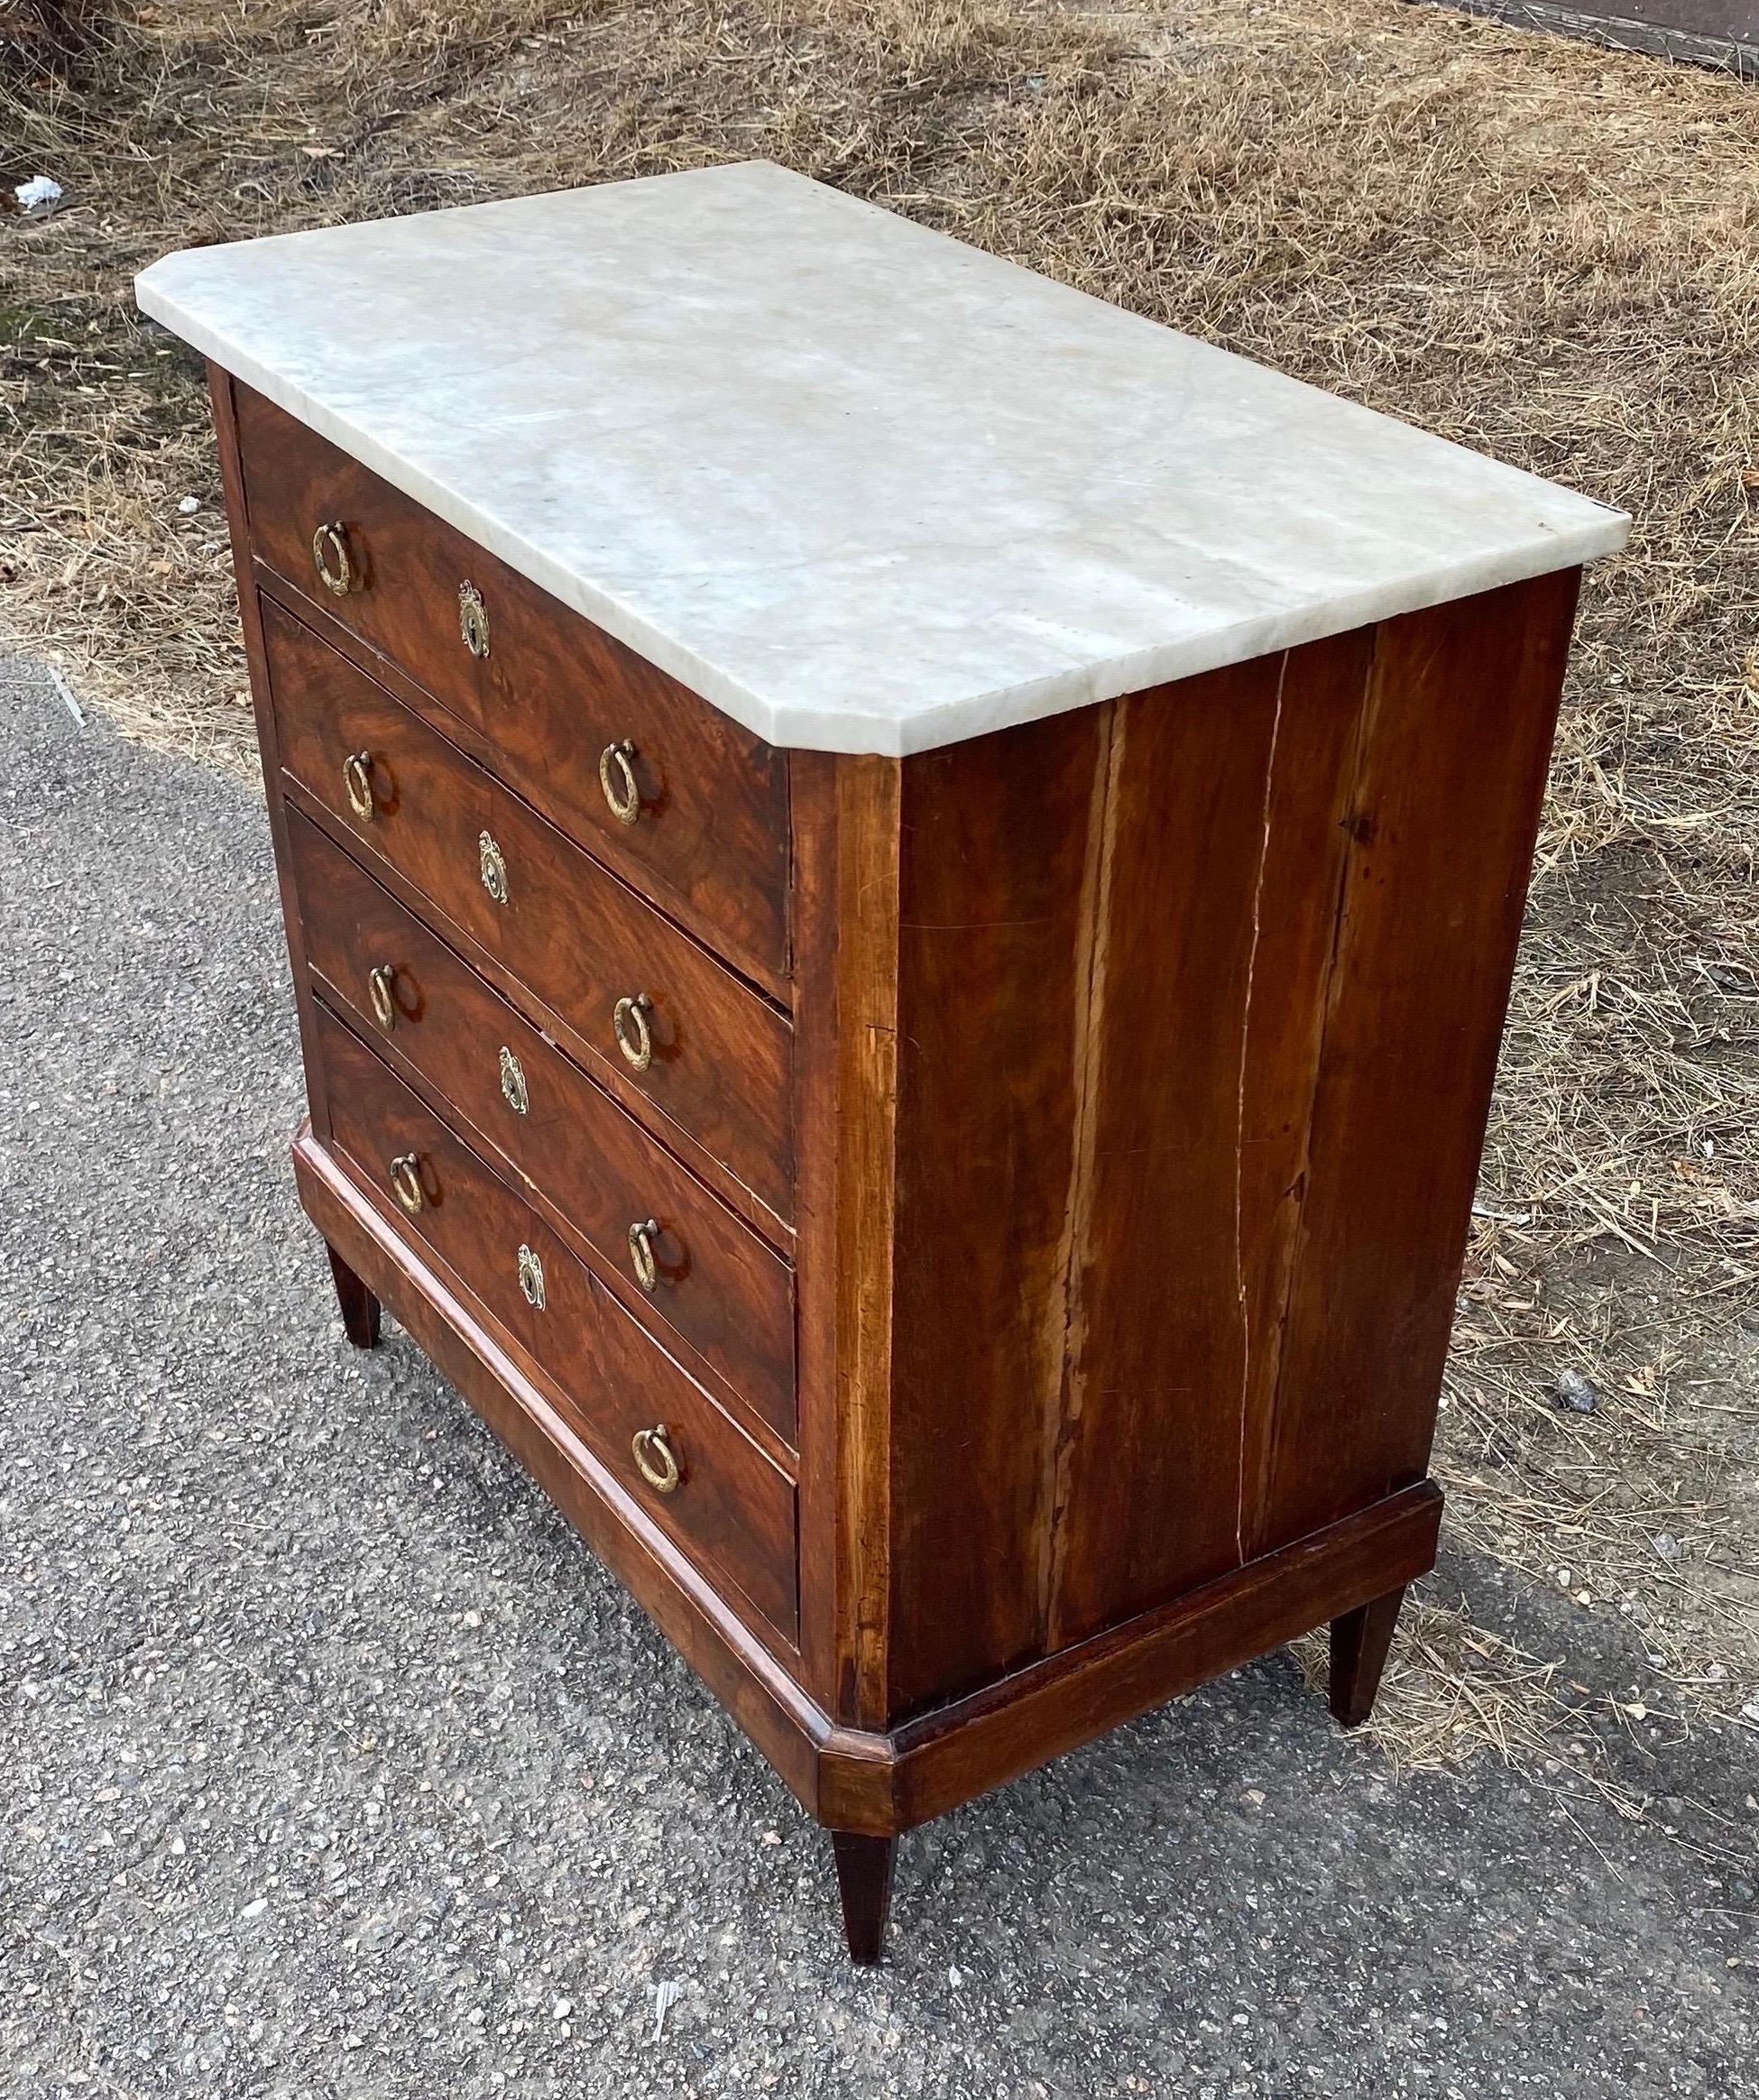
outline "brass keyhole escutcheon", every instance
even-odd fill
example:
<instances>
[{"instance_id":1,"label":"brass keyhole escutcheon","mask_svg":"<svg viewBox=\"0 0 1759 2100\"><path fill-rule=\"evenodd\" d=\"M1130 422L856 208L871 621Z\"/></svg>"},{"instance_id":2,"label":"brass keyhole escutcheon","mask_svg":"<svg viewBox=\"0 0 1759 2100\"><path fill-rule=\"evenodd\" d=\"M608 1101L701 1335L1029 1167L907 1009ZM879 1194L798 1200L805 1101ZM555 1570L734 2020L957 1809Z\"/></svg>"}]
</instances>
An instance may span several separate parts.
<instances>
[{"instance_id":1,"label":"brass keyhole escutcheon","mask_svg":"<svg viewBox=\"0 0 1759 2100\"><path fill-rule=\"evenodd\" d=\"M526 1077L520 1061L508 1046L502 1045L499 1052L500 1088L507 1103L514 1113L523 1117L529 1112L530 1098Z\"/></svg>"},{"instance_id":2,"label":"brass keyhole escutcheon","mask_svg":"<svg viewBox=\"0 0 1759 2100\"><path fill-rule=\"evenodd\" d=\"M638 821L641 813L640 791L631 765L636 747L627 738L606 746L599 763L599 776L605 800L613 816L621 823L631 826Z\"/></svg>"},{"instance_id":3,"label":"brass keyhole escutcheon","mask_svg":"<svg viewBox=\"0 0 1759 2100\"><path fill-rule=\"evenodd\" d=\"M628 1064L636 1072L645 1072L652 1062L653 1044L650 1019L654 1002L647 993L643 992L618 999L613 1009L613 1031L619 1049Z\"/></svg>"},{"instance_id":4,"label":"brass keyhole escutcheon","mask_svg":"<svg viewBox=\"0 0 1759 2100\"><path fill-rule=\"evenodd\" d=\"M657 1220L650 1218L645 1221L631 1223L628 1232L628 1243L632 1269L638 1283L645 1293L653 1294L659 1277L654 1248L654 1242L659 1230Z\"/></svg>"},{"instance_id":5,"label":"brass keyhole escutcheon","mask_svg":"<svg viewBox=\"0 0 1759 2100\"><path fill-rule=\"evenodd\" d=\"M370 751L357 751L345 759L342 769L347 799L355 814L364 821L372 821L376 811L372 782L373 759Z\"/></svg>"},{"instance_id":6,"label":"brass keyhole escutcheon","mask_svg":"<svg viewBox=\"0 0 1759 2100\"><path fill-rule=\"evenodd\" d=\"M426 1193L421 1176L419 1158L414 1152L394 1157L390 1165L389 1176L393 1192L401 1206L412 1216L419 1212L426 1202Z\"/></svg>"},{"instance_id":7,"label":"brass keyhole escutcheon","mask_svg":"<svg viewBox=\"0 0 1759 2100\"><path fill-rule=\"evenodd\" d=\"M529 1245L521 1243L518 1250L518 1271L520 1290L529 1303L538 1310L546 1310L547 1301L544 1273L540 1258Z\"/></svg>"},{"instance_id":8,"label":"brass keyhole escutcheon","mask_svg":"<svg viewBox=\"0 0 1759 2100\"><path fill-rule=\"evenodd\" d=\"M483 888L497 905L504 906L508 903L509 891L506 864L502 850L491 834L485 830L479 834L479 872Z\"/></svg>"},{"instance_id":9,"label":"brass keyhole escutcheon","mask_svg":"<svg viewBox=\"0 0 1759 2100\"><path fill-rule=\"evenodd\" d=\"M662 1422L650 1430L638 1431L631 1440L631 1451L638 1469L644 1479L659 1494L668 1495L676 1490L681 1481L681 1471L677 1458L668 1441L670 1433L667 1425Z\"/></svg>"},{"instance_id":10,"label":"brass keyhole escutcheon","mask_svg":"<svg viewBox=\"0 0 1759 2100\"><path fill-rule=\"evenodd\" d=\"M320 581L335 595L345 596L359 586L359 576L350 557L345 525L340 521L321 523L312 534L311 548L314 567Z\"/></svg>"},{"instance_id":11,"label":"brass keyhole escutcheon","mask_svg":"<svg viewBox=\"0 0 1759 2100\"><path fill-rule=\"evenodd\" d=\"M371 970L368 979L369 994L374 1017L382 1030L390 1034L396 1025L398 1010L394 996L395 967L391 965L380 965Z\"/></svg>"},{"instance_id":12,"label":"brass keyhole escutcheon","mask_svg":"<svg viewBox=\"0 0 1759 2100\"><path fill-rule=\"evenodd\" d=\"M490 634L488 612L481 594L474 584L467 580L460 584L458 594L460 630L463 640L473 657L480 660L487 658L490 652Z\"/></svg>"}]
</instances>

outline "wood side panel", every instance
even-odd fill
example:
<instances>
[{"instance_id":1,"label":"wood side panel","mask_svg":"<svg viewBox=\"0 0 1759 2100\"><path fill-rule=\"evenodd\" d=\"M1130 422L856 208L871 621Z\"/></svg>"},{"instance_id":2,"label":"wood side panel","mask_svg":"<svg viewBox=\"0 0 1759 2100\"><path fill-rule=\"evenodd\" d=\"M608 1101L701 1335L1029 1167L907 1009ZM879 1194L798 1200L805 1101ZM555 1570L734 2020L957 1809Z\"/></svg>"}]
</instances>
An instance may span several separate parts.
<instances>
[{"instance_id":1,"label":"wood side panel","mask_svg":"<svg viewBox=\"0 0 1759 2100\"><path fill-rule=\"evenodd\" d=\"M1082 920L1092 899L1089 834L1103 799L1110 707L1092 707L903 761L897 1036L898 1109L892 1361L892 1576L889 1708L891 1718L957 1693L1041 1650L1047 1439L1054 1432L1067 1324L1067 1231L1077 1189L1076 1082L1089 960Z\"/></svg>"},{"instance_id":2,"label":"wood side panel","mask_svg":"<svg viewBox=\"0 0 1759 2100\"><path fill-rule=\"evenodd\" d=\"M259 395L236 388L239 438L254 543L303 609L311 606L389 658L456 714L483 730L496 770L568 834L641 888L655 887L700 934L765 971L772 989L787 976L787 758ZM343 525L358 587L336 597L317 582L310 545L314 529L330 521ZM627 741L640 815L625 824L613 814L599 778L601 753ZM461 638L459 589L467 579L480 594L489 619L489 653L474 657Z\"/></svg>"},{"instance_id":3,"label":"wood side panel","mask_svg":"<svg viewBox=\"0 0 1759 2100\"><path fill-rule=\"evenodd\" d=\"M1386 622L1378 630L1312 1125L1309 1175L1288 1312L1265 1504L1253 1544L1272 1549L1420 1477L1431 1441L1571 628L1579 572L1568 571Z\"/></svg>"},{"instance_id":4,"label":"wood side panel","mask_svg":"<svg viewBox=\"0 0 1759 2100\"><path fill-rule=\"evenodd\" d=\"M1271 760L1278 724L1284 659L1274 656L1135 695L1118 705L1101 933L1086 1022L1092 1046L1090 1189L1073 1249L1047 1644L1054 1651L1238 1564L1241 1406L1247 1367L1239 1137Z\"/></svg>"}]
</instances>

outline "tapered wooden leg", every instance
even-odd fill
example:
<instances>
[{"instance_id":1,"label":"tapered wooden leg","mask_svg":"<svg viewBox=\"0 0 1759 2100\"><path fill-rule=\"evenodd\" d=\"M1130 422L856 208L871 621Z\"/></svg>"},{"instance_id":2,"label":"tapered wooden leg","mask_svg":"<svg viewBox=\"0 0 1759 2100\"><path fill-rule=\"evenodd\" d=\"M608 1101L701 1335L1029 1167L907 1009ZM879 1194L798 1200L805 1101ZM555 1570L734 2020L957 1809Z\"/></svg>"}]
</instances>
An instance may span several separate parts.
<instances>
[{"instance_id":1,"label":"tapered wooden leg","mask_svg":"<svg viewBox=\"0 0 1759 2100\"><path fill-rule=\"evenodd\" d=\"M1330 1707L1334 1717L1344 1727L1355 1727L1367 1720L1374 1704L1404 1593L1403 1586L1331 1622Z\"/></svg>"},{"instance_id":2,"label":"tapered wooden leg","mask_svg":"<svg viewBox=\"0 0 1759 2100\"><path fill-rule=\"evenodd\" d=\"M327 1247L345 1332L350 1342L358 1349L368 1349L375 1347L380 1340L381 1303L334 1248Z\"/></svg>"},{"instance_id":3,"label":"tapered wooden leg","mask_svg":"<svg viewBox=\"0 0 1759 2100\"><path fill-rule=\"evenodd\" d=\"M849 1954L855 1964L870 1966L880 1960L888 1918L897 1839L833 1830L831 1835Z\"/></svg>"}]
</instances>

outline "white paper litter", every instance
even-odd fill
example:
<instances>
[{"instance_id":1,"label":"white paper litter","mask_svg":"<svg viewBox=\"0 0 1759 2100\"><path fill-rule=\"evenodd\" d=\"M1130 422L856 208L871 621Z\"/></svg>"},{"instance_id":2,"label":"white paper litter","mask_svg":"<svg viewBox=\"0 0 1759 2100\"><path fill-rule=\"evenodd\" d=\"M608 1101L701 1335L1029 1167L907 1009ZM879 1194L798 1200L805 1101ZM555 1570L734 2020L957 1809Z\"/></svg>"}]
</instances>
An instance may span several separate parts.
<instances>
[{"instance_id":1,"label":"white paper litter","mask_svg":"<svg viewBox=\"0 0 1759 2100\"><path fill-rule=\"evenodd\" d=\"M21 208L27 212L43 212L59 203L64 193L61 186L49 176L39 174L14 187L14 194Z\"/></svg>"}]
</instances>

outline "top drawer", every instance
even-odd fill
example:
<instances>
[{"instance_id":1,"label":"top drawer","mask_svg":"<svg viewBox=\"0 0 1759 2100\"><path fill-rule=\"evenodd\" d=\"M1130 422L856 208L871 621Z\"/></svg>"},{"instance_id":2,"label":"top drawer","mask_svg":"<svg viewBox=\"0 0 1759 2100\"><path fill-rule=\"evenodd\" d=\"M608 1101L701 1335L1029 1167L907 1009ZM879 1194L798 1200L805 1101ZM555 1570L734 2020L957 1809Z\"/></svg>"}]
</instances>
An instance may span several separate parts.
<instances>
[{"instance_id":1,"label":"top drawer","mask_svg":"<svg viewBox=\"0 0 1759 2100\"><path fill-rule=\"evenodd\" d=\"M237 420L252 542L259 557L305 596L376 649L489 741L488 764L560 827L664 902L734 960L778 978L787 973L787 791L786 758L262 398L238 385ZM469 593L474 643L465 633L464 593Z\"/></svg>"}]
</instances>

